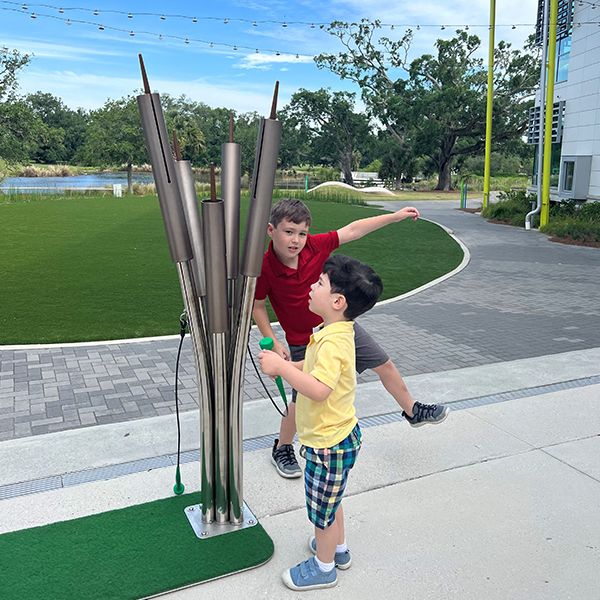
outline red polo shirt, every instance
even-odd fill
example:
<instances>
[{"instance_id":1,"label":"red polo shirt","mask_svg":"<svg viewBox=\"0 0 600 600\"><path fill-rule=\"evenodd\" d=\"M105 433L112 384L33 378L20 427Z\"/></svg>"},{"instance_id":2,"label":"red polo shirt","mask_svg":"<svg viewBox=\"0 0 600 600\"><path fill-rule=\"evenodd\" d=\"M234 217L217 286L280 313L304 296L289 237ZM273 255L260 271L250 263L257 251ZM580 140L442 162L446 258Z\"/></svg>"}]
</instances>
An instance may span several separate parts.
<instances>
[{"instance_id":1,"label":"red polo shirt","mask_svg":"<svg viewBox=\"0 0 600 600\"><path fill-rule=\"evenodd\" d=\"M306 244L298 256L298 269L293 269L284 265L276 256L271 242L263 258L261 274L257 282L255 299L262 300L268 297L284 332L289 345L307 345L314 328L322 322L322 318L310 311L308 306L310 287L320 276L324 264L333 250L339 247L339 241L337 230L324 234L308 235Z\"/></svg>"}]
</instances>

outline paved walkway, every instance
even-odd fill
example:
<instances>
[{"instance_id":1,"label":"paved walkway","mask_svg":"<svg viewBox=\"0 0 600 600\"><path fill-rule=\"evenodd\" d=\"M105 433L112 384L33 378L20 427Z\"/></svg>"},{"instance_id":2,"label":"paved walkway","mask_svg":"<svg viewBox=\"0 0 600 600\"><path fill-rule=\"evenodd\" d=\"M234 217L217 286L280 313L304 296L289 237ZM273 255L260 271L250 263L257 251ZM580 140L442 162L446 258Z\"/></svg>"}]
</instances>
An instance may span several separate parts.
<instances>
[{"instance_id":1,"label":"paved walkway","mask_svg":"<svg viewBox=\"0 0 600 600\"><path fill-rule=\"evenodd\" d=\"M428 373L589 348L600 347L600 250L555 244L538 232L491 224L474 215L456 210L457 202L417 202L423 216L450 228L468 247L472 258L467 268L449 280L399 302L382 305L360 319L385 348L405 376ZM174 366L178 337L118 344L92 344L34 349L0 348L0 441L97 425L170 414L174 411ZM185 343L180 374L180 398L183 411L197 409L194 367L189 340ZM255 402L264 396L263 391L249 364L246 370L245 402ZM358 380L363 383L377 379L369 371ZM258 336L253 332L250 344L257 345ZM402 260L406 258L390 256L390 260ZM385 203L392 210L396 203Z\"/></svg>"}]
</instances>

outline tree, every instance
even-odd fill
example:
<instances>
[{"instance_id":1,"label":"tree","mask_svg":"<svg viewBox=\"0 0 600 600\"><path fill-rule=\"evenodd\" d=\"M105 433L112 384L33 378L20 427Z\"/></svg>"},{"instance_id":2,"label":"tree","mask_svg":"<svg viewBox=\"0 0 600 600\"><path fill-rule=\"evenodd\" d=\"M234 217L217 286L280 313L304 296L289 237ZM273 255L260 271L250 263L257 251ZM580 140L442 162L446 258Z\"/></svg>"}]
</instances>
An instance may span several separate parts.
<instances>
[{"instance_id":1,"label":"tree","mask_svg":"<svg viewBox=\"0 0 600 600\"><path fill-rule=\"evenodd\" d=\"M77 154L77 161L90 165L101 165L110 166L126 164L127 171L128 193L132 193L132 176L133 164L141 164L148 161L137 103L135 97L129 96L116 100L108 100L103 107L91 112L85 142Z\"/></svg>"},{"instance_id":2,"label":"tree","mask_svg":"<svg viewBox=\"0 0 600 600\"><path fill-rule=\"evenodd\" d=\"M293 95L290 102L285 109L286 121L304 132L304 136L310 139L313 159L320 163L337 165L342 171L345 182L352 186L353 182L352 172L356 157L361 145L370 135L370 126L368 116L353 111L355 94L346 92L331 92L323 88L316 91L301 89Z\"/></svg>"},{"instance_id":3,"label":"tree","mask_svg":"<svg viewBox=\"0 0 600 600\"><path fill-rule=\"evenodd\" d=\"M0 49L0 102L4 102L12 100L16 94L17 84L17 72L29 63L30 59L30 55L26 54L22 54L17 50L11 50L5 46Z\"/></svg>"},{"instance_id":4,"label":"tree","mask_svg":"<svg viewBox=\"0 0 600 600\"><path fill-rule=\"evenodd\" d=\"M350 79L359 85L363 99L371 115L378 119L398 143L411 148L416 156L427 156L438 172L437 189L450 190L452 164L456 156L476 154L484 148L485 128L486 65L476 55L481 43L478 37L459 30L453 39L436 41L436 55L425 54L409 63L408 58L412 37L410 29L397 41L383 36L376 42L373 37L382 24L363 20L358 24L334 22L328 27L328 32L338 38L347 51L337 54L321 54L315 58L318 68L327 68L344 79ZM532 93L538 81L539 62L528 47L526 52L511 50L511 45L501 41L495 50L494 85L494 116L493 129L495 148L518 138L525 132Z\"/></svg>"},{"instance_id":5,"label":"tree","mask_svg":"<svg viewBox=\"0 0 600 600\"><path fill-rule=\"evenodd\" d=\"M18 85L17 78L18 71L29 63L30 56L2 46L0 50L0 158L6 161L16 161L27 160L36 149L39 143L48 138L48 130L27 104L19 100L16 95Z\"/></svg>"},{"instance_id":6,"label":"tree","mask_svg":"<svg viewBox=\"0 0 600 600\"><path fill-rule=\"evenodd\" d=\"M77 151L84 141L87 125L87 113L81 109L73 110L67 107L60 98L56 97L49 93L38 92L28 95L25 99L26 103L48 128L48 140L41 144L32 158L37 162L47 164L66 163L72 161Z\"/></svg>"}]
</instances>

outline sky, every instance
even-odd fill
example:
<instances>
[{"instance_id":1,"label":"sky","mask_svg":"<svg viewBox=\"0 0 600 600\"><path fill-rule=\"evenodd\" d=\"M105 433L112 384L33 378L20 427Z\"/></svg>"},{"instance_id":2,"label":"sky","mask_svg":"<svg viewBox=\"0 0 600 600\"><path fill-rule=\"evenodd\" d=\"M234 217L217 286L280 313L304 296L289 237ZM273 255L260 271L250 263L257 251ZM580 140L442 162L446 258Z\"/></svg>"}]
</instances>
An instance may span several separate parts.
<instances>
[{"instance_id":1,"label":"sky","mask_svg":"<svg viewBox=\"0 0 600 600\"><path fill-rule=\"evenodd\" d=\"M452 37L457 27L466 25L482 39L481 55L487 57L489 0L420 0L413 2L394 0L223 0L211 3L147 0L96 1L63 0L34 3L0 0L0 45L32 55L32 60L19 74L19 93L24 94L41 90L59 97L71 108L97 109L104 101L140 92L141 81L137 55L142 52L152 90L203 102L213 107L227 107L240 112L253 111L268 114L275 81L280 80L280 106L288 102L293 93L302 88L359 91L356 85L316 66L312 58L319 53L342 52L341 42L319 26L334 21L356 22L363 18L378 19L387 25L381 35L399 38L408 26L414 30L411 57L434 52L435 39ZM496 17L496 40L506 40L519 49L534 27L538 0L498 0Z\"/></svg>"}]
</instances>

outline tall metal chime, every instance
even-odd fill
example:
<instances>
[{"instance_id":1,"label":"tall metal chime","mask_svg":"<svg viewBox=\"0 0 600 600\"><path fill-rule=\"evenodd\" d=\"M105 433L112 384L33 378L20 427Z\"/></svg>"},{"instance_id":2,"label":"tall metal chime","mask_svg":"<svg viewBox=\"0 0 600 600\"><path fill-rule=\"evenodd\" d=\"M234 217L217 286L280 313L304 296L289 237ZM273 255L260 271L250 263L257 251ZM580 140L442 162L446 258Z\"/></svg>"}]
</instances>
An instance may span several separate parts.
<instances>
[{"instance_id":1,"label":"tall metal chime","mask_svg":"<svg viewBox=\"0 0 600 600\"><path fill-rule=\"evenodd\" d=\"M242 405L244 373L256 281L260 274L266 228L269 217L281 136L281 125L276 116L278 86L276 82L270 118L260 120L243 254L239 261L240 182L241 174L240 146L233 141L233 120L231 116L229 141L221 146L221 186L223 199L217 199L213 167L211 171L211 198L204 199L199 210L190 162L182 160L176 136L173 141L174 160L158 93L151 93L141 55L139 56L145 92L137 100L172 259L177 265L181 288L189 323L197 377L200 412L201 504L185 511L198 536L203 538L247 526L257 522L243 502L243 440Z\"/></svg>"}]
</instances>

